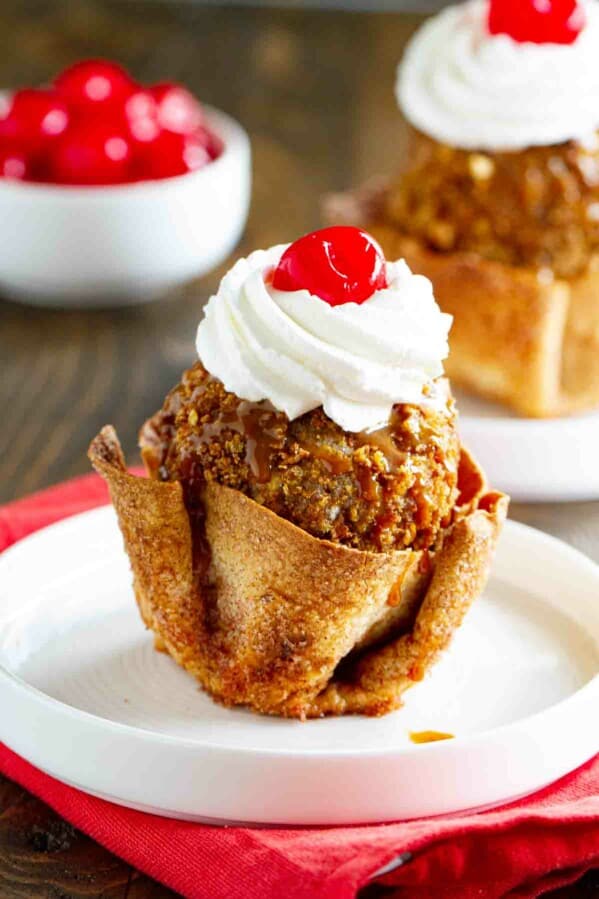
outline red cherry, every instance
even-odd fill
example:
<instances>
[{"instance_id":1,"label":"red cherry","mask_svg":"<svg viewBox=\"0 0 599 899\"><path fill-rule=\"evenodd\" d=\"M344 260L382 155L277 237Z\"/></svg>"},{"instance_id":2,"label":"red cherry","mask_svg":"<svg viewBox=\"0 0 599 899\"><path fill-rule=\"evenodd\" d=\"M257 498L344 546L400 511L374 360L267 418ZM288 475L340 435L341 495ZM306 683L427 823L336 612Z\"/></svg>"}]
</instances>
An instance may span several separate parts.
<instances>
[{"instance_id":1,"label":"red cherry","mask_svg":"<svg viewBox=\"0 0 599 899\"><path fill-rule=\"evenodd\" d=\"M58 144L49 161L49 176L58 183L88 185L111 184L124 182L129 179L129 167L131 159L131 148L125 132L117 126L109 122L86 122L76 124Z\"/></svg>"},{"instance_id":2,"label":"red cherry","mask_svg":"<svg viewBox=\"0 0 599 899\"><path fill-rule=\"evenodd\" d=\"M137 174L140 178L153 179L161 179L185 174L200 169L211 161L208 152L202 142L192 135L184 135L166 131L162 131L157 138L144 146L138 154Z\"/></svg>"},{"instance_id":3,"label":"red cherry","mask_svg":"<svg viewBox=\"0 0 599 899\"><path fill-rule=\"evenodd\" d=\"M218 158L222 153L224 149L224 144L220 137L208 128L203 126L201 126L193 133L195 138L202 143L206 149L211 160Z\"/></svg>"},{"instance_id":4,"label":"red cherry","mask_svg":"<svg viewBox=\"0 0 599 899\"><path fill-rule=\"evenodd\" d=\"M54 83L57 90L67 103L75 108L90 107L104 107L116 104L121 104L135 89L135 83L124 69L116 63L101 60L85 60L74 64L58 75Z\"/></svg>"},{"instance_id":5,"label":"red cherry","mask_svg":"<svg viewBox=\"0 0 599 899\"><path fill-rule=\"evenodd\" d=\"M126 127L131 141L135 144L147 145L156 140L160 134L160 129L155 119L147 117L142 117L128 121Z\"/></svg>"},{"instance_id":6,"label":"red cherry","mask_svg":"<svg viewBox=\"0 0 599 899\"><path fill-rule=\"evenodd\" d=\"M191 93L184 87L175 83L165 83L154 84L149 90L158 106L158 122L161 128L180 134L190 135L203 123L204 117L201 105Z\"/></svg>"},{"instance_id":7,"label":"red cherry","mask_svg":"<svg viewBox=\"0 0 599 899\"><path fill-rule=\"evenodd\" d=\"M156 101L149 90L141 89L137 89L128 96L124 104L124 111L125 117L129 120L134 120L142 118L146 118L157 119L157 105Z\"/></svg>"},{"instance_id":8,"label":"red cherry","mask_svg":"<svg viewBox=\"0 0 599 899\"><path fill-rule=\"evenodd\" d=\"M29 162L24 153L16 148L2 147L0 150L0 178L19 180L26 180L31 176Z\"/></svg>"},{"instance_id":9,"label":"red cherry","mask_svg":"<svg viewBox=\"0 0 599 899\"><path fill-rule=\"evenodd\" d=\"M146 90L140 89L135 91L125 100L124 109L124 123L131 139L142 144L146 144L154 140L159 136L160 130L157 117L157 104L151 93Z\"/></svg>"},{"instance_id":10,"label":"red cherry","mask_svg":"<svg viewBox=\"0 0 599 899\"><path fill-rule=\"evenodd\" d=\"M583 4L576 0L490 0L488 26L491 34L506 34L519 42L570 44L574 42L586 24L586 17Z\"/></svg>"},{"instance_id":11,"label":"red cherry","mask_svg":"<svg viewBox=\"0 0 599 899\"><path fill-rule=\"evenodd\" d=\"M28 149L38 150L47 141L53 140L63 134L69 122L69 115L65 103L55 92L38 89L23 89L15 92L0 119L0 136L16 142Z\"/></svg>"},{"instance_id":12,"label":"red cherry","mask_svg":"<svg viewBox=\"0 0 599 899\"><path fill-rule=\"evenodd\" d=\"M285 291L307 290L333 306L349 303L361 304L376 291L387 287L385 259L381 248L369 234L355 227L339 226L323 229L304 236L290 245L284 253L274 273L272 283L274 288Z\"/></svg>"}]
</instances>

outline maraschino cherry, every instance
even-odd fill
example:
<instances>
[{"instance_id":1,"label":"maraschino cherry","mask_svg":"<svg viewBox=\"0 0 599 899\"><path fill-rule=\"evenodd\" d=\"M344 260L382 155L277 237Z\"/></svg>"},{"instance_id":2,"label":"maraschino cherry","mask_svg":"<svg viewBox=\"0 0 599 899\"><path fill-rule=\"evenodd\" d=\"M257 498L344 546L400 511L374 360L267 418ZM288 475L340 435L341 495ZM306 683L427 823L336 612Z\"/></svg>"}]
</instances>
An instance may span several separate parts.
<instances>
[{"instance_id":1,"label":"maraschino cherry","mask_svg":"<svg viewBox=\"0 0 599 899\"><path fill-rule=\"evenodd\" d=\"M8 148L0 148L0 177L15 180L24 180L30 177L29 164L26 155L17 149L12 149Z\"/></svg>"},{"instance_id":2,"label":"maraschino cherry","mask_svg":"<svg viewBox=\"0 0 599 899\"><path fill-rule=\"evenodd\" d=\"M132 142L146 145L156 140L161 131L157 117L157 104L152 95L151 90L140 88L132 93L125 101L122 112L122 122Z\"/></svg>"},{"instance_id":3,"label":"maraschino cherry","mask_svg":"<svg viewBox=\"0 0 599 899\"><path fill-rule=\"evenodd\" d=\"M203 112L201 106L192 94L184 87L176 83L164 82L150 86L149 91L157 106L157 117L160 127L168 131L185 135L193 134L204 122Z\"/></svg>"},{"instance_id":4,"label":"maraschino cherry","mask_svg":"<svg viewBox=\"0 0 599 899\"><path fill-rule=\"evenodd\" d=\"M68 184L116 184L126 180L131 157L131 148L126 134L118 127L100 120L93 123L82 123L70 130L58 144L49 159L49 173L52 179L59 183Z\"/></svg>"},{"instance_id":5,"label":"maraschino cherry","mask_svg":"<svg viewBox=\"0 0 599 899\"><path fill-rule=\"evenodd\" d=\"M283 254L272 278L272 287L284 291L295 291L304 289L319 297L333 307L347 303L361 304L376 291L387 287L385 258L379 245L369 234L355 227L337 226L319 230L304 236L291 244Z\"/></svg>"},{"instance_id":6,"label":"maraschino cherry","mask_svg":"<svg viewBox=\"0 0 599 899\"><path fill-rule=\"evenodd\" d=\"M579 0L490 0L488 26L491 34L507 34L518 42L569 44L574 42L586 24L586 18L583 5Z\"/></svg>"},{"instance_id":7,"label":"maraschino cherry","mask_svg":"<svg viewBox=\"0 0 599 899\"><path fill-rule=\"evenodd\" d=\"M143 146L139 145L137 156L137 162L140 169L140 174L151 179L160 179L185 174L202 168L212 160L201 138L195 135L185 135L163 130L156 139Z\"/></svg>"},{"instance_id":8,"label":"maraschino cherry","mask_svg":"<svg viewBox=\"0 0 599 899\"><path fill-rule=\"evenodd\" d=\"M117 64L106 60L97 60L91 59L78 62L63 71L55 80L54 84L57 91L71 107L89 111L90 105L96 110L113 105L121 105L136 88L135 83L124 69Z\"/></svg>"},{"instance_id":9,"label":"maraschino cherry","mask_svg":"<svg viewBox=\"0 0 599 899\"><path fill-rule=\"evenodd\" d=\"M0 137L19 144L23 150L38 151L45 144L61 136L67 128L69 121L68 109L61 97L55 91L25 88L15 92L8 106L3 110L4 115L0 116Z\"/></svg>"}]
</instances>

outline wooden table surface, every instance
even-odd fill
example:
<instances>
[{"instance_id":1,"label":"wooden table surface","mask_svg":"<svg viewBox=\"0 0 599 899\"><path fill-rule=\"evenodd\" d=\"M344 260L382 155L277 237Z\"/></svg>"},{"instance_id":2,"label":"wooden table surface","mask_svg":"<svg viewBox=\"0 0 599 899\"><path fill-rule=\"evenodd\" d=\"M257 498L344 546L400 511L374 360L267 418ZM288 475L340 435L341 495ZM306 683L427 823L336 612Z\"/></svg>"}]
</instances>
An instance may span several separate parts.
<instances>
[{"instance_id":1,"label":"wooden table surface","mask_svg":"<svg viewBox=\"0 0 599 899\"><path fill-rule=\"evenodd\" d=\"M403 129L393 101L393 72L403 44L419 20L414 16L292 10L215 8L176 3L105 2L101 0L4 0L0 7L0 85L43 83L68 62L83 56L102 55L119 59L141 80L177 79L187 83L199 96L236 116L249 130L253 143L255 179L251 217L239 253L292 239L319 224L318 198L323 192L354 184L375 172L392 170L402 149ZM88 470L85 451L90 438L108 421L117 427L130 460L135 460L137 426L161 404L162 398L194 356L193 338L201 307L228 264L176 295L148 306L114 311L37 311L0 300L0 503ZM16 786L0 778L0 899L35 897L126 899L163 899L174 894L139 874L76 831ZM599 561L599 502L567 505L514 505L513 517L561 536ZM588 877L580 886L559 895L599 896L598 881Z\"/></svg>"}]
</instances>

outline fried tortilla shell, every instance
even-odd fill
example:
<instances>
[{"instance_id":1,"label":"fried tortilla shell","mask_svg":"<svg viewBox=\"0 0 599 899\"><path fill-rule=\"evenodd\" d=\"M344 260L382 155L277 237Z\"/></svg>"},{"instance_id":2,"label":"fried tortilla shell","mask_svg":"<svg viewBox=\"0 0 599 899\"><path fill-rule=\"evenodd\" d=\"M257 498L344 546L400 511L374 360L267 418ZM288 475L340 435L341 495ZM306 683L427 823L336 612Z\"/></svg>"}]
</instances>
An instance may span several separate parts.
<instances>
[{"instance_id":1,"label":"fried tortilla shell","mask_svg":"<svg viewBox=\"0 0 599 899\"><path fill-rule=\"evenodd\" d=\"M127 472L114 428L106 427L92 442L89 453L93 466L107 480L133 571L135 596L144 622L155 634L156 643L197 679L214 698L228 706L243 705L261 713L302 719L347 713L381 715L399 706L405 689L422 678L451 639L469 607L484 587L498 534L506 514L507 497L487 491L482 473L464 450L460 466L460 496L451 526L444 532L434 553L410 550L379 553L360 551L315 538L237 491L208 481L203 494L203 515L189 518L180 484L135 477Z\"/></svg>"}]
</instances>

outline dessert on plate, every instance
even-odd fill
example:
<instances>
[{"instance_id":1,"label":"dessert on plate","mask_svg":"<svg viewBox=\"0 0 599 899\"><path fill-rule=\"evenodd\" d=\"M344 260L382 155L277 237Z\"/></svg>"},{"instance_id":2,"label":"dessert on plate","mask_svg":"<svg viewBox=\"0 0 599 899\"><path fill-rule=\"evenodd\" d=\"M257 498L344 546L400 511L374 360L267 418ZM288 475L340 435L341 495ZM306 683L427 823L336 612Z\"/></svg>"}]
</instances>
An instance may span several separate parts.
<instances>
[{"instance_id":1,"label":"dessert on plate","mask_svg":"<svg viewBox=\"0 0 599 899\"><path fill-rule=\"evenodd\" d=\"M227 705L246 705L258 712L300 718L349 713L382 714L399 706L403 692L428 671L483 588L508 499L488 489L482 471L459 443L454 402L442 370L451 319L437 307L429 280L413 274L404 261L387 262L373 237L353 227L337 227L310 234L289 245L258 251L236 263L209 302L197 332L198 359L141 430L140 443L148 478L129 475L114 429L106 426L90 445L93 466L107 480L133 570L135 593L144 623L154 631L156 643L192 674L213 697Z\"/></svg>"},{"instance_id":2,"label":"dessert on plate","mask_svg":"<svg viewBox=\"0 0 599 899\"><path fill-rule=\"evenodd\" d=\"M454 317L447 371L452 381L485 397L504 402L522 414L539 417L565 414L599 405L599 68L599 3L560 0L540 4L529 0L475 0L448 8L426 22L410 41L398 70L396 97L410 128L408 153L397 177L327 201L327 220L367 226L391 259L403 255L414 270L431 277L440 306Z\"/></svg>"}]
</instances>

